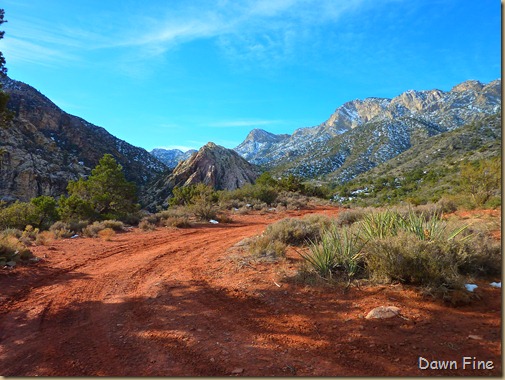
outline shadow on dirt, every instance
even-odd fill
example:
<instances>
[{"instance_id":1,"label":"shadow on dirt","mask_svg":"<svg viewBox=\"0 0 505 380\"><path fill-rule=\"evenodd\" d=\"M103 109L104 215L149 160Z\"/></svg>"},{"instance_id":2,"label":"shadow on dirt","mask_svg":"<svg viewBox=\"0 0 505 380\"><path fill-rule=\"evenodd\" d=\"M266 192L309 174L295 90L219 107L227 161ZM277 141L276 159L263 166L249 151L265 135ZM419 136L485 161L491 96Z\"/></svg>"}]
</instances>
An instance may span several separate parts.
<instances>
[{"instance_id":1,"label":"shadow on dirt","mask_svg":"<svg viewBox=\"0 0 505 380\"><path fill-rule=\"evenodd\" d=\"M33 318L28 311L17 313L20 331L3 334L0 344L1 350L0 373L7 375L114 376L218 376L233 375L256 376L370 376L387 375L394 376L476 374L461 370L421 371L416 367L419 355L431 359L461 361L462 356L472 356L495 361L497 370L477 373L499 375L499 357L484 345L467 339L469 325L487 323L482 313L466 314L464 309L450 309L434 303L428 314L432 317L417 320L411 315L384 320L366 320L356 294L345 293L340 290L307 290L293 285L257 290L253 294L237 288L216 288L203 281L192 281L182 284L174 281L154 284L149 297L87 301L61 305L54 299L42 313ZM406 310L415 310L419 306L399 292L394 294L394 303ZM450 325L453 318L468 318L467 324ZM495 336L491 333L482 338L500 343L499 330ZM380 295L367 294L382 302ZM6 319L0 316L0 323Z\"/></svg>"}]
</instances>

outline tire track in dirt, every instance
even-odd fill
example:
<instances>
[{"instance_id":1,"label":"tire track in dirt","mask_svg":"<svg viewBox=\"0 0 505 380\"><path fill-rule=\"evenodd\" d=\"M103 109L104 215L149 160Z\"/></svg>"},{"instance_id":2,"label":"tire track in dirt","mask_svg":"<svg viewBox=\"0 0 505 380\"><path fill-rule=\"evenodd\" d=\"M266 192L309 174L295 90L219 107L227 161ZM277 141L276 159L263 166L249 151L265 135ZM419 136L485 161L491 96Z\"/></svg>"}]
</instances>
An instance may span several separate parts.
<instances>
[{"instance_id":1,"label":"tire track in dirt","mask_svg":"<svg viewBox=\"0 0 505 380\"><path fill-rule=\"evenodd\" d=\"M105 375L99 369L101 363L107 362L108 374L124 374L124 359L140 347L123 348L129 343L117 334L114 327L130 324L131 328L140 329L136 322L126 319L125 323L116 323L124 315L133 314L129 299L138 299L134 303L139 310L145 297L146 285L158 280L170 268L177 268L175 274L179 281L185 278L190 281L194 268L187 270L178 270L201 260L202 256L219 254L223 252L212 248L230 234L230 229L203 228L194 230L170 232L165 236L137 242L130 242L110 249L83 262L58 270L51 279L43 279L30 288L23 291L13 300L2 305L5 310L16 309L18 314L9 324L8 316L2 316L2 325L16 330L16 334L4 333L0 342L3 347L12 346L16 340L23 339L23 347L15 358L12 354L6 359L17 364L3 368L3 373L16 373L53 375L58 374ZM81 274L84 278L71 280L65 287L49 285L53 281L71 272ZM261 226L235 226L233 230L241 233L237 237L252 235L262 228ZM24 312L26 322L39 319L37 333L31 323L25 323L21 331L14 326L20 321L19 314ZM34 347L42 341L49 342L44 355L33 355ZM80 359L77 347L87 347L86 358ZM56 364L68 363L63 372L57 372ZM37 368L32 365L38 358L46 363ZM49 370L49 362L55 362L54 370ZM203 260L203 266L213 259L209 258ZM60 329L64 328L68 331L62 336ZM30 367L33 372L26 372L26 367ZM30 365L22 358L28 357ZM7 349L2 348L3 358ZM190 358L196 355L190 352Z\"/></svg>"}]
</instances>

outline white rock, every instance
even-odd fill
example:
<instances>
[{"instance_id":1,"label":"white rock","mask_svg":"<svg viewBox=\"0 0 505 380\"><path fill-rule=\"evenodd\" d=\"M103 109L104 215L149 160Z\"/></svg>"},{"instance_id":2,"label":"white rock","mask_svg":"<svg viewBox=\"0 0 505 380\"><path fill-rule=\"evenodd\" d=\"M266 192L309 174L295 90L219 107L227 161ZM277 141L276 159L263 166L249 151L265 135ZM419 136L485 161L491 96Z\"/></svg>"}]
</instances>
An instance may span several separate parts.
<instances>
[{"instance_id":1,"label":"white rock","mask_svg":"<svg viewBox=\"0 0 505 380\"><path fill-rule=\"evenodd\" d=\"M213 219L209 220L209 222L213 224L218 224L219 222Z\"/></svg>"},{"instance_id":2,"label":"white rock","mask_svg":"<svg viewBox=\"0 0 505 380\"><path fill-rule=\"evenodd\" d=\"M467 291L472 292L478 287L476 284L465 284L465 287Z\"/></svg>"}]
</instances>

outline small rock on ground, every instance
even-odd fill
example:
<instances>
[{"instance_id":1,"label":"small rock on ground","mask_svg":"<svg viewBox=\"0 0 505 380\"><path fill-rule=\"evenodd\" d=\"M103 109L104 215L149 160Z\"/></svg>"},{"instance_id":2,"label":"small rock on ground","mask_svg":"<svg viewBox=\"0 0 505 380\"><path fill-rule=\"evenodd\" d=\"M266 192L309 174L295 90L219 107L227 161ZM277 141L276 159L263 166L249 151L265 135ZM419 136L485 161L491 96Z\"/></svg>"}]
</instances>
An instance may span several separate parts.
<instances>
[{"instance_id":1,"label":"small rock on ground","mask_svg":"<svg viewBox=\"0 0 505 380\"><path fill-rule=\"evenodd\" d=\"M373 309L369 312L365 318L368 319L382 319L391 318L399 315L400 310L398 307L392 306L380 306Z\"/></svg>"}]
</instances>

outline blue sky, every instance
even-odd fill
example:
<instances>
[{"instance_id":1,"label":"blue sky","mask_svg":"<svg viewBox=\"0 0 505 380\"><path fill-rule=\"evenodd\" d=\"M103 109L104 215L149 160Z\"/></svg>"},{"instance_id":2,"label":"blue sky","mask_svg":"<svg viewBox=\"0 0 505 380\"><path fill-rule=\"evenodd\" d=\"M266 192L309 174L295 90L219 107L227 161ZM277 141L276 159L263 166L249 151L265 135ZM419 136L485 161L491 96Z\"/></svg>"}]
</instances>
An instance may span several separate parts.
<instances>
[{"instance_id":1,"label":"blue sky","mask_svg":"<svg viewBox=\"0 0 505 380\"><path fill-rule=\"evenodd\" d=\"M6 36L0 42L11 78L30 84L47 96L66 112L79 116L132 144L150 150L157 147L189 149L200 147L209 141L231 148L241 143L251 129L261 128L274 133L291 133L297 128L317 125L325 121L337 107L350 100L371 97L394 97L409 89L426 90L436 88L446 91L462 81L476 79L486 83L501 76L501 3L496 0L431 0L413 1L391 0L259 0L255 1L225 0L180 1L176 0L2 0L8 22L2 26Z\"/></svg>"}]
</instances>

